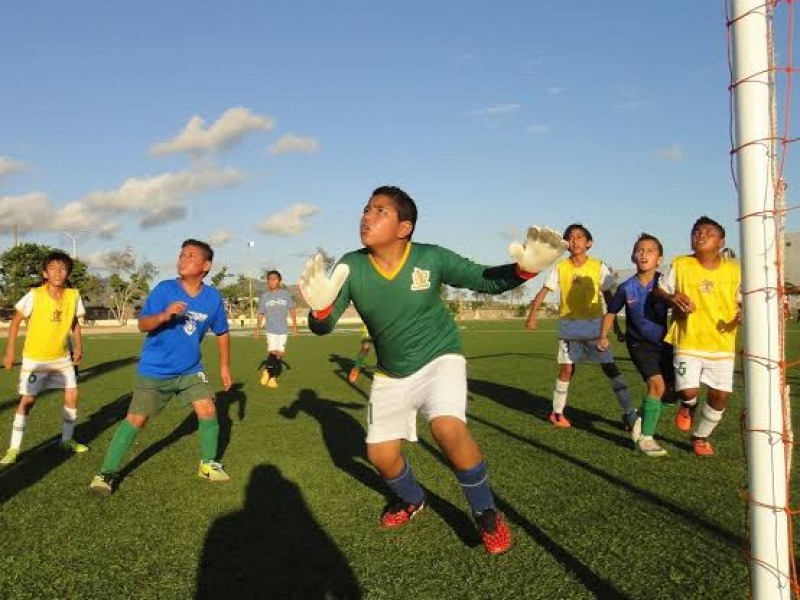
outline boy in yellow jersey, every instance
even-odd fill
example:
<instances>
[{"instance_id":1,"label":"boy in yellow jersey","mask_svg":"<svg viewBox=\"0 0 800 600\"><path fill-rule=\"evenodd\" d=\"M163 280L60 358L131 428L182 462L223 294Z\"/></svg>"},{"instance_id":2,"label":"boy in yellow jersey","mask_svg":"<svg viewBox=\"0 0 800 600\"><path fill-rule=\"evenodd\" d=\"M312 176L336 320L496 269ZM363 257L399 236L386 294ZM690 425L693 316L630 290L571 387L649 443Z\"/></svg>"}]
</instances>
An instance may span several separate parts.
<instances>
[{"instance_id":1,"label":"boy in yellow jersey","mask_svg":"<svg viewBox=\"0 0 800 600\"><path fill-rule=\"evenodd\" d=\"M567 428L572 426L564 414L569 384L575 373L575 365L582 362L599 363L604 373L611 381L611 387L623 412L623 426L630 431L634 442L638 441L642 421L634 407L625 380L614 361L610 350L600 351L597 346L601 333L601 324L604 313L603 299L609 302L614 281L611 271L601 260L587 255L593 243L592 235L586 227L579 223L573 223L566 228L563 237L568 246L569 257L554 266L543 286L532 301L525 327L531 330L536 329L538 323L537 312L549 292L560 292L559 347L557 358L559 365L559 371L553 394L553 408L548 420L556 427Z\"/></svg>"},{"instance_id":2,"label":"boy in yellow jersey","mask_svg":"<svg viewBox=\"0 0 800 600\"><path fill-rule=\"evenodd\" d=\"M712 456L714 452L708 438L722 418L729 397L732 392L736 337L740 316L740 266L737 260L721 255L721 251L725 245L725 230L720 224L703 215L694 224L691 231L692 254L675 258L666 277L659 282L659 293L671 303L676 314L664 340L674 346L675 387L680 394L682 402L676 417L676 426L684 432L692 429L700 385L705 384L708 389L706 401L692 435L693 452L699 456Z\"/></svg>"},{"instance_id":3,"label":"boy in yellow jersey","mask_svg":"<svg viewBox=\"0 0 800 600\"><path fill-rule=\"evenodd\" d=\"M27 319L27 331L23 350L19 386L20 399L14 418L9 449L0 461L0 467L16 463L19 455L27 418L40 392L51 388L64 389L63 423L60 447L69 454L86 452L88 447L75 441L73 435L77 414L78 394L76 376L73 364L78 364L82 357L82 345L81 330L78 318L84 314L84 307L78 290L65 287L73 266L73 259L63 252L53 251L45 257L43 267L43 286L31 289L15 306L16 312L11 322L4 360L4 369L11 369L15 356L16 337L22 320ZM72 334L72 349L67 345Z\"/></svg>"},{"instance_id":4,"label":"boy in yellow jersey","mask_svg":"<svg viewBox=\"0 0 800 600\"><path fill-rule=\"evenodd\" d=\"M351 369L348 375L348 381L353 385L357 380L364 362L372 347L372 340L366 325L362 325L361 332L360 346L359 351L355 360L354 365Z\"/></svg>"}]
</instances>

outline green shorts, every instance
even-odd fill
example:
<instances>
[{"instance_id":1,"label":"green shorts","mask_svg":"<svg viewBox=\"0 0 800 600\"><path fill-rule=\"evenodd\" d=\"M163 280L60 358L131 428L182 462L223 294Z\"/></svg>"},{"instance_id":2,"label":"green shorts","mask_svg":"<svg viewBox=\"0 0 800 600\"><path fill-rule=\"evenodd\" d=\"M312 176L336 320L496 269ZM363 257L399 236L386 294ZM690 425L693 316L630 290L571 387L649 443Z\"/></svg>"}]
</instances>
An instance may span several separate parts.
<instances>
[{"instance_id":1,"label":"green shorts","mask_svg":"<svg viewBox=\"0 0 800 600\"><path fill-rule=\"evenodd\" d=\"M170 398L174 396L178 398L184 406L199 400L214 398L214 393L203 372L171 378L155 378L140 376L135 381L129 413L149 417L159 412Z\"/></svg>"}]
</instances>

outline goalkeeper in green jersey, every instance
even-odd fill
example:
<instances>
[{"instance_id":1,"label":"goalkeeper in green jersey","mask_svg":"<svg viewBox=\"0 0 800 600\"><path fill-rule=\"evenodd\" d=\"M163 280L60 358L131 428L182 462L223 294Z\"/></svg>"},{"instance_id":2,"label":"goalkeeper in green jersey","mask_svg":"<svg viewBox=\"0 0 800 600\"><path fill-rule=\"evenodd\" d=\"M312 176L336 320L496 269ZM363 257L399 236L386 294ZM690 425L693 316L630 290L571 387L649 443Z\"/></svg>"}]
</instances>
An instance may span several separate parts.
<instances>
[{"instance_id":1,"label":"goalkeeper in green jersey","mask_svg":"<svg viewBox=\"0 0 800 600\"><path fill-rule=\"evenodd\" d=\"M368 407L367 456L397 498L384 509L380 525L393 528L405 524L426 506L425 495L402 452L403 440L417 441L416 416L419 411L427 419L433 438L453 467L476 521L486 551L492 555L507 551L511 544L511 532L495 505L482 452L466 427L467 377L461 339L456 323L439 296L442 284L496 295L513 288L550 266L566 249L558 231L530 227L525 245L511 244L510 251L516 263L492 267L482 266L440 246L411 242L417 218L417 207L407 193L396 187L386 186L375 189L364 209L360 224L360 237L364 248L345 254L328 278L320 254L308 261L298 285L310 307L309 328L318 335L330 333L346 307L352 302L368 328L377 356L378 369L373 380Z\"/></svg>"}]
</instances>

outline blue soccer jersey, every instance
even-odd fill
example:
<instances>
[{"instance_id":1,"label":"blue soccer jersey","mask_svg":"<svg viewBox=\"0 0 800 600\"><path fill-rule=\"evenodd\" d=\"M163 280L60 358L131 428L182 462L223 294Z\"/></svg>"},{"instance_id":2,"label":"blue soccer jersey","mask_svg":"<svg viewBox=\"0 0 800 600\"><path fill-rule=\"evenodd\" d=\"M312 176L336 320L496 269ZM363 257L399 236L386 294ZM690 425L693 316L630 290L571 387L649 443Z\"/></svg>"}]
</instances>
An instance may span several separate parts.
<instances>
[{"instance_id":1,"label":"blue soccer jersey","mask_svg":"<svg viewBox=\"0 0 800 600\"><path fill-rule=\"evenodd\" d=\"M658 284L660 273L656 273L655 277L645 286L640 283L637 276L633 276L619 285L607 307L608 312L617 313L624 307L626 314L626 340L630 342L645 341L661 345L667 330L668 302L654 295L653 291Z\"/></svg>"},{"instance_id":2,"label":"blue soccer jersey","mask_svg":"<svg viewBox=\"0 0 800 600\"><path fill-rule=\"evenodd\" d=\"M193 297L186 293L178 280L165 280L156 285L147 298L141 311L141 316L149 316L161 313L173 302L182 301L188 304L185 313L149 332L144 342L138 369L139 376L155 378L169 378L198 373L204 370L201 360L201 343L205 334L209 329L219 336L228 332L228 324L222 298L217 289L204 285L197 296Z\"/></svg>"}]
</instances>

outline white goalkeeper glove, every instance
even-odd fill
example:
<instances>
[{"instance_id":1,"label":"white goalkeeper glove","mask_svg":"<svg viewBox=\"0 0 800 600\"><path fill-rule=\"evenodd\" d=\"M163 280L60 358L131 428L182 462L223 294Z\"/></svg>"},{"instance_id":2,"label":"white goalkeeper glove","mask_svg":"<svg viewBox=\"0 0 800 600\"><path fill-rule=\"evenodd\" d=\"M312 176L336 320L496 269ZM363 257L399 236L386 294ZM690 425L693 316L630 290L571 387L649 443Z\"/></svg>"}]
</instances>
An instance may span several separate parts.
<instances>
[{"instance_id":1,"label":"white goalkeeper glove","mask_svg":"<svg viewBox=\"0 0 800 600\"><path fill-rule=\"evenodd\" d=\"M322 253L318 253L306 263L298 284L302 296L313 312L327 313L337 297L349 274L349 267L344 264L338 264L331 274L330 279L326 275Z\"/></svg>"},{"instance_id":2,"label":"white goalkeeper glove","mask_svg":"<svg viewBox=\"0 0 800 600\"><path fill-rule=\"evenodd\" d=\"M567 243L563 239L560 233L551 228L532 226L528 229L527 238L524 245L514 242L509 247L509 252L521 271L532 274L538 274L553 264L563 253L567 247Z\"/></svg>"}]
</instances>

